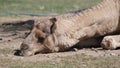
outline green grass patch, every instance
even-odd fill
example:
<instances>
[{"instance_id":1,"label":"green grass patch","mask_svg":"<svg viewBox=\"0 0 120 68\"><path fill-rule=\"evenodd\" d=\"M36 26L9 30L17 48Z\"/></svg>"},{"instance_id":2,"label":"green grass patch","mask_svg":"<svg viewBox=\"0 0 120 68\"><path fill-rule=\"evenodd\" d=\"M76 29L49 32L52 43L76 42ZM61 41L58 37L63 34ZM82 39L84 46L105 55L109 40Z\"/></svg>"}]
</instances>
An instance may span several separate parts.
<instances>
[{"instance_id":1,"label":"green grass patch","mask_svg":"<svg viewBox=\"0 0 120 68\"><path fill-rule=\"evenodd\" d=\"M11 49L9 48L8 48L3 48L5 49L0 49L0 54L11 54L15 52Z\"/></svg>"},{"instance_id":2,"label":"green grass patch","mask_svg":"<svg viewBox=\"0 0 120 68\"><path fill-rule=\"evenodd\" d=\"M96 4L102 0L0 0L0 15L4 15L4 12L13 12L22 13L20 12L27 13L36 13L41 14L39 13L43 14L42 13L48 14L47 13L49 14L54 13L62 13L71 11L81 9L87 8L92 6ZM6 14L7 16L7 13Z\"/></svg>"}]
</instances>

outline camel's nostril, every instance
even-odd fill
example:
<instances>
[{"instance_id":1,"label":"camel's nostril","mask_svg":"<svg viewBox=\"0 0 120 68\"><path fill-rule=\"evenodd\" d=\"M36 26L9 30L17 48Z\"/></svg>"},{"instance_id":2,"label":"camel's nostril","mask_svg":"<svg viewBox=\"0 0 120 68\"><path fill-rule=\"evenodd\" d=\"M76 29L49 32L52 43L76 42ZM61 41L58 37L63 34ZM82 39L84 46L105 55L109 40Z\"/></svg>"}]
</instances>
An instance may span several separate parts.
<instances>
[{"instance_id":1,"label":"camel's nostril","mask_svg":"<svg viewBox=\"0 0 120 68\"><path fill-rule=\"evenodd\" d=\"M19 50L15 50L15 51L14 55L19 56L21 56L21 51Z\"/></svg>"}]
</instances>

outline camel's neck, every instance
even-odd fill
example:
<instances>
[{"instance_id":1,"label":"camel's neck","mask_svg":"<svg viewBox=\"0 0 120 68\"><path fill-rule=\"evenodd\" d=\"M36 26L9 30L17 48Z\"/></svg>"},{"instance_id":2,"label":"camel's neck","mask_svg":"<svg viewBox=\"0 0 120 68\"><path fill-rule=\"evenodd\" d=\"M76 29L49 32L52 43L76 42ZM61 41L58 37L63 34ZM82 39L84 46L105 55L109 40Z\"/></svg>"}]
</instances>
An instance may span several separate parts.
<instances>
[{"instance_id":1,"label":"camel's neck","mask_svg":"<svg viewBox=\"0 0 120 68\"><path fill-rule=\"evenodd\" d=\"M79 41L77 39L80 37L81 29L92 25L97 23L101 23L101 22L106 20L110 20L114 18L117 18L119 14L119 9L118 11L119 5L120 4L116 5L116 3L120 0L104 0L104 1L97 5L91 8L86 10L79 13L72 13L71 15L71 13L63 15L58 16L56 17L58 22L57 23L57 28L55 33L60 37L58 37L59 39L58 43L61 43L61 45L73 45ZM82 30L83 32L85 31L83 30ZM82 36L84 36L83 34Z\"/></svg>"},{"instance_id":2,"label":"camel's neck","mask_svg":"<svg viewBox=\"0 0 120 68\"><path fill-rule=\"evenodd\" d=\"M119 12L118 7L120 6L116 5L116 2L120 1L118 0L104 0L104 1L97 5L92 7L93 8L86 9L86 10L79 13L72 13L71 15L71 13L58 16L57 15L59 26L58 24L58 29L57 31L61 32L59 33L64 33L64 31L68 33L73 30L74 31L77 29L83 28L91 25L95 23L99 22L103 20L107 20L111 19L111 18L116 16L120 14L118 14ZM64 29L61 29L62 28Z\"/></svg>"}]
</instances>

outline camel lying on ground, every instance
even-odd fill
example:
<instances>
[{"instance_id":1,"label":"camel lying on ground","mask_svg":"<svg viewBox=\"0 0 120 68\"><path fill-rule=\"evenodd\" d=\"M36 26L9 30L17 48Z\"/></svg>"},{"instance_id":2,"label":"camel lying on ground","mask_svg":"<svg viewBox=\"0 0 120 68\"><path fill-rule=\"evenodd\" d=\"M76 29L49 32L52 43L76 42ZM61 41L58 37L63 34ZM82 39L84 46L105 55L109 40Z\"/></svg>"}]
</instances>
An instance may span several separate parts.
<instances>
[{"instance_id":1,"label":"camel lying on ground","mask_svg":"<svg viewBox=\"0 0 120 68\"><path fill-rule=\"evenodd\" d=\"M74 46L80 42L84 40L88 39L92 37L106 36L118 33L120 32L120 1L118 0L104 0L104 1L97 5L92 7L92 8L87 9L81 12L76 13L72 13L62 14L54 17L46 18L42 20L36 20L36 22L34 25L34 27L28 37L22 43L20 48L21 52L20 54L24 56L28 56L33 55L36 53L50 53L54 52L65 51L70 48ZM107 49L114 49L120 46L117 45L113 45L109 44L109 39L107 39L108 37L105 37L101 44L102 46L103 47ZM116 39L117 38L112 38L114 39ZM112 36L110 37L111 39L112 37ZM108 40L108 42L105 41ZM115 43L116 42L112 42L113 43Z\"/></svg>"}]
</instances>

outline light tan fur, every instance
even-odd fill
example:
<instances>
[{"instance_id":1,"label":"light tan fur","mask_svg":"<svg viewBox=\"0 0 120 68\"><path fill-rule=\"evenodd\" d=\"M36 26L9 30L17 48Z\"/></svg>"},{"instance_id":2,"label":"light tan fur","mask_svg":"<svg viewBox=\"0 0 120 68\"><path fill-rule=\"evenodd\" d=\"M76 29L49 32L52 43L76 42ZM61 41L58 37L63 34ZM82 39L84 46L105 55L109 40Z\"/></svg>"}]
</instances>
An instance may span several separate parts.
<instances>
[{"instance_id":1,"label":"light tan fur","mask_svg":"<svg viewBox=\"0 0 120 68\"><path fill-rule=\"evenodd\" d=\"M58 47L63 48L58 50L62 50L64 48L66 49L74 45L80 41L94 36L100 36L107 35L111 34L115 32L119 32L120 30L120 29L117 29L120 27L119 22L119 0L104 0L104 1L96 6L93 7L89 9L79 13L75 14L62 15L54 17L58 20L55 22L56 26L55 32L54 34L57 38L57 44L54 44ZM64 47L61 47L62 46Z\"/></svg>"},{"instance_id":2,"label":"light tan fur","mask_svg":"<svg viewBox=\"0 0 120 68\"><path fill-rule=\"evenodd\" d=\"M41 21L35 25L30 35L24 40L26 41L22 43L26 45L21 45L21 48L27 45L28 46L30 47L31 45L30 43L26 43L31 39L35 41L31 41L31 43L37 43L37 47L38 46L39 46L37 51L31 51L33 55L33 53L38 52L42 53L44 51L49 52L53 52L64 51L75 45L81 41L87 39L92 38L90 37L102 36L112 34L118 32L120 32L120 24L119 20L120 14L120 1L118 0L105 0L99 4L98 5L86 10L79 13L70 13L56 16L52 18L47 19L43 21ZM34 37L32 36L36 36L36 34L38 34L40 38L44 38L44 41L40 42L38 42L38 37ZM43 32L43 28L47 28L49 27L49 29L44 31ZM28 39L31 35L33 38ZM36 44L33 44L33 46L36 46ZM51 24L52 27L50 27ZM42 44L38 45L40 43ZM23 51L22 48L21 51ZM35 40L36 38L36 42Z\"/></svg>"},{"instance_id":3,"label":"light tan fur","mask_svg":"<svg viewBox=\"0 0 120 68\"><path fill-rule=\"evenodd\" d=\"M101 43L102 47L106 49L115 49L119 47L120 47L120 35L114 35L112 36L108 36L104 37L104 38Z\"/></svg>"}]
</instances>

